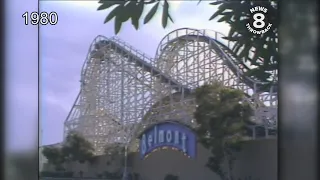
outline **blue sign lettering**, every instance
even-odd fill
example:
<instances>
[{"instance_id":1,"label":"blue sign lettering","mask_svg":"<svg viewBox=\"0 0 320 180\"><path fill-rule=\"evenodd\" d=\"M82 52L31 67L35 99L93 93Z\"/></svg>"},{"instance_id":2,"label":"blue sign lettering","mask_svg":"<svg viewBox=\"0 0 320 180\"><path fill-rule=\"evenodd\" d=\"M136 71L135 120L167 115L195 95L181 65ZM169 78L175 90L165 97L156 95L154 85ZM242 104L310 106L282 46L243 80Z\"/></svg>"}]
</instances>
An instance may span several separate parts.
<instances>
[{"instance_id":1,"label":"blue sign lettering","mask_svg":"<svg viewBox=\"0 0 320 180\"><path fill-rule=\"evenodd\" d=\"M189 128L185 126L178 123L170 122L165 122L163 123L157 124L145 130L141 137L140 144L140 152L141 158L143 158L154 150L163 147L170 147L175 148L180 151L184 153L191 158L195 158L196 154L196 136L194 132Z\"/></svg>"}]
</instances>

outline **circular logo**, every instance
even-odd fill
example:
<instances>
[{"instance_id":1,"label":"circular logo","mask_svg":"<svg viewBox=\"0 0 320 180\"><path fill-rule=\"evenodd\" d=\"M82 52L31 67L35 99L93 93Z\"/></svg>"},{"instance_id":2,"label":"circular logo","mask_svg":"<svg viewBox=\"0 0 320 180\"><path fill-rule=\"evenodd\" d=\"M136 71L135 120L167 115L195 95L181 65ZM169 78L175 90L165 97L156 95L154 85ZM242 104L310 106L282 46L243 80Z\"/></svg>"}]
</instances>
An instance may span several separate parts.
<instances>
[{"instance_id":1,"label":"circular logo","mask_svg":"<svg viewBox=\"0 0 320 180\"><path fill-rule=\"evenodd\" d=\"M272 26L272 25L269 21L268 14L268 10L266 7L260 6L256 6L251 8L250 9L250 14L252 15L249 20L249 21L246 25L247 29L254 34L260 35L258 34L263 34L269 31Z\"/></svg>"}]
</instances>

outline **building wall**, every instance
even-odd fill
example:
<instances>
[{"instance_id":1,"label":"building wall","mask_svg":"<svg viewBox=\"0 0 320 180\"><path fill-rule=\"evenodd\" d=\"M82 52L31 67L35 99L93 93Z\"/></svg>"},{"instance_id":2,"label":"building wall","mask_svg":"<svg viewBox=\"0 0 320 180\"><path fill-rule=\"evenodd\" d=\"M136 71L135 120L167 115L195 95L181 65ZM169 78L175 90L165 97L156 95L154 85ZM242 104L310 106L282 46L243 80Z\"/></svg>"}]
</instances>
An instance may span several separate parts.
<instances>
[{"instance_id":1,"label":"building wall","mask_svg":"<svg viewBox=\"0 0 320 180\"><path fill-rule=\"evenodd\" d=\"M206 167L204 167L210 154L205 148L198 144L197 149L197 155L196 159L189 159L180 152L169 150L160 150L149 155L147 159L141 160L138 153L132 154L128 160L128 171L132 173L138 173L143 180L163 180L166 175L169 174L178 175L181 180L220 180L218 176ZM244 178L250 176L255 180L277 180L277 141L274 139L264 139L262 140L256 140L245 143L241 152L237 156L237 160L235 161L234 174L236 178ZM104 171L113 172L118 172L123 170L123 162L116 158L109 164L110 160L107 156L101 156L94 165L87 163L83 164L75 163L66 164L65 166L67 171L74 171L75 176L79 176L79 171L83 171L84 177L97 177L97 174L103 174ZM44 167L44 171L53 170L54 168L47 164Z\"/></svg>"}]
</instances>

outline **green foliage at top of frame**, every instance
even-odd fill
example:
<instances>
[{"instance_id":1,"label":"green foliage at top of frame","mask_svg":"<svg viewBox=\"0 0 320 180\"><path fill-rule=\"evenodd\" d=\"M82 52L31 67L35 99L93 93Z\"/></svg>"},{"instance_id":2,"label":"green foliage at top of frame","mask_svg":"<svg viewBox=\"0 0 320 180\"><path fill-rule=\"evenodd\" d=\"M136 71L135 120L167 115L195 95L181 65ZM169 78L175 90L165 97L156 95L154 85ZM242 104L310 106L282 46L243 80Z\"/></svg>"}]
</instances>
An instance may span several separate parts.
<instances>
[{"instance_id":1,"label":"green foliage at top of frame","mask_svg":"<svg viewBox=\"0 0 320 180\"><path fill-rule=\"evenodd\" d=\"M229 24L231 28L228 35L224 38L235 43L232 52L237 56L237 60L240 65L244 67L245 75L255 80L268 83L264 88L268 88L272 85L277 83L278 79L275 71L277 71L279 58L278 49L278 24L279 22L277 10L277 1L273 0L262 0L257 1L253 0L224 0L222 1L213 1L209 4L208 9L213 6L218 6L218 10L209 17L209 21L216 19L219 22L223 22ZM105 0L100 0L98 10L104 10L113 8L105 19L104 24L115 18L115 34L119 33L123 23L131 19L131 23L138 31L140 23L140 20L143 19L143 24L149 23L152 19L157 11L162 7L162 27L166 28L168 24L168 21L174 22L170 12L170 2L166 0L161 1L159 0L142 0L138 1L126 0L117 0L113 1ZM248 31L243 23L250 16L248 9L253 6L257 6L262 5L268 8L268 12L270 15L270 20L273 24L273 30L261 35L255 35ZM152 7L145 17L141 17L147 5Z\"/></svg>"}]
</instances>

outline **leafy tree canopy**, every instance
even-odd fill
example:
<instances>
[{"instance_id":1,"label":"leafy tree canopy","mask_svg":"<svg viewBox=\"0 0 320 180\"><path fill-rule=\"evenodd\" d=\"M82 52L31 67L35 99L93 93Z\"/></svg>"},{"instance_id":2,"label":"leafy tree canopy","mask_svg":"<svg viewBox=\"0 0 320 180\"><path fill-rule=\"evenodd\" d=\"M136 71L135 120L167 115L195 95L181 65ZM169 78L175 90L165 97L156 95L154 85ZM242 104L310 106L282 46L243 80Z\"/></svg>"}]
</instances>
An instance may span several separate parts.
<instances>
[{"instance_id":1,"label":"leafy tree canopy","mask_svg":"<svg viewBox=\"0 0 320 180\"><path fill-rule=\"evenodd\" d=\"M277 70L279 57L278 52L278 25L279 21L277 17L277 1L273 0L229 0L219 1L213 0L208 8L212 6L218 6L218 10L210 17L208 17L210 21L215 19L219 22L223 22L229 24L231 28L228 35L224 38L235 43L232 52L238 56L237 60L245 69L246 75L256 80L263 82L267 82L270 84L277 83ZM142 0L138 1L126 0L116 0L112 1L106 0L100 0L98 10L105 10L111 8L113 8L111 12L106 16L104 24L115 18L115 33L118 34L121 28L123 23L131 19L131 23L138 31L141 19L143 18L143 25L151 21L158 9L162 7L162 24L163 28L167 28L168 21L174 22L170 13L170 2L167 0L162 1L158 0ZM250 17L250 13L249 9L258 5L268 8L269 20L273 24L271 29L266 33L261 35L255 35L248 31L245 25ZM145 6L153 6L144 18L142 17ZM199 0L199 3L203 0Z\"/></svg>"},{"instance_id":2,"label":"leafy tree canopy","mask_svg":"<svg viewBox=\"0 0 320 180\"><path fill-rule=\"evenodd\" d=\"M42 152L44 156L48 159L49 163L50 163L56 166L61 166L64 162L69 161L78 161L82 163L86 161L90 161L93 159L94 155L93 153L94 149L91 143L85 139L85 138L78 134L73 132L70 132L63 143L61 147L44 147L43 151Z\"/></svg>"},{"instance_id":3,"label":"leafy tree canopy","mask_svg":"<svg viewBox=\"0 0 320 180\"><path fill-rule=\"evenodd\" d=\"M233 89L227 88L218 83L214 83L213 85L204 85L196 90L196 99L197 107L194 116L199 126L196 130L199 140L206 148L210 150L213 156L208 159L207 166L224 180L228 177L230 180L231 173L226 171L221 167L221 163L225 162L229 162L229 170L231 172L234 158L233 153L240 150L243 138L245 135L245 126L250 120L252 114L252 110L249 104L244 102L245 95L242 91Z\"/></svg>"},{"instance_id":4,"label":"leafy tree canopy","mask_svg":"<svg viewBox=\"0 0 320 180\"><path fill-rule=\"evenodd\" d=\"M49 163L55 165L55 166L59 166L65 161L65 157L64 159L61 149L56 147L44 147L44 149L42 151L43 154L47 159Z\"/></svg>"},{"instance_id":5,"label":"leafy tree canopy","mask_svg":"<svg viewBox=\"0 0 320 180\"><path fill-rule=\"evenodd\" d=\"M72 132L70 133L69 133L62 147L62 151L63 155L66 159L67 160L83 162L87 160L90 160L93 156L94 149L91 143L85 139L85 138L78 134L73 132Z\"/></svg>"}]
</instances>

